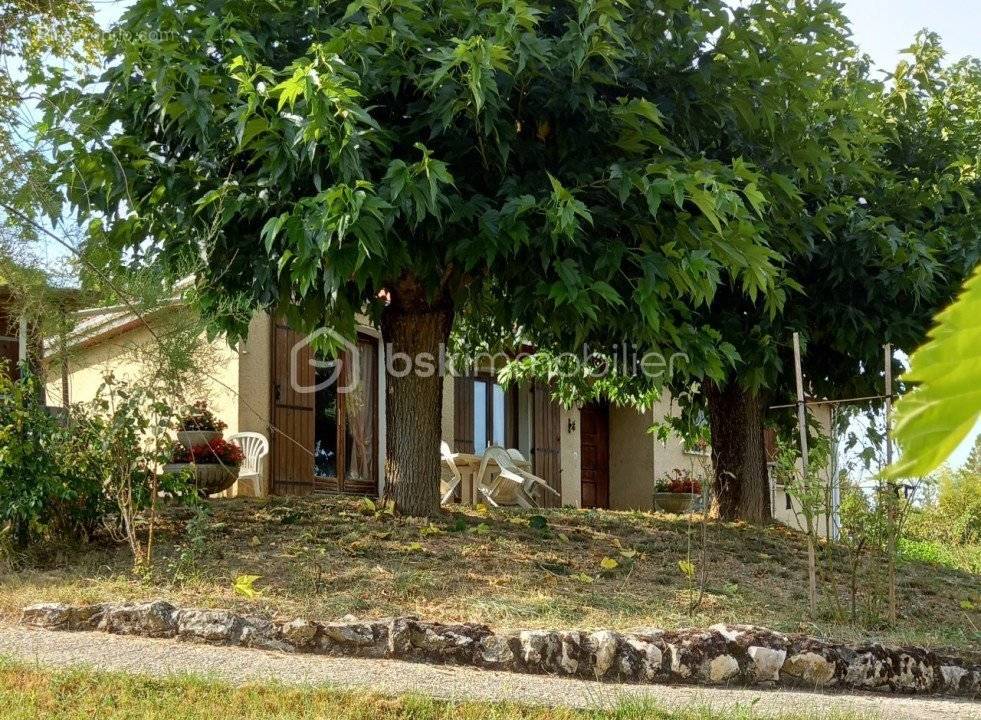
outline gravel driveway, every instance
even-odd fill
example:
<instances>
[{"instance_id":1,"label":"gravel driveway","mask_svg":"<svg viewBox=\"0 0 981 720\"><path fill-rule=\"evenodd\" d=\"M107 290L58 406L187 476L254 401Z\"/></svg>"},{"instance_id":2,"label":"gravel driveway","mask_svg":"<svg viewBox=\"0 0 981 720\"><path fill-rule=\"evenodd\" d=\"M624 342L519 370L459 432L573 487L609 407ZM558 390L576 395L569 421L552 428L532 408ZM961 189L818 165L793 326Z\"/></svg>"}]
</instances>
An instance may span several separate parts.
<instances>
[{"instance_id":1,"label":"gravel driveway","mask_svg":"<svg viewBox=\"0 0 981 720\"><path fill-rule=\"evenodd\" d=\"M273 680L288 684L322 685L368 690L390 694L424 694L446 699L508 701L587 708L612 707L622 698L648 698L669 709L693 705L713 708L717 712L754 703L754 710L762 717L783 713L846 711L892 720L981 720L981 703L963 700L740 689L711 689L682 686L616 685L569 679L409 663L400 661L335 658L312 655L293 655L233 647L222 647L85 632L63 633L0 625L0 655L54 667L85 665L96 669L153 675L191 673L238 684Z\"/></svg>"}]
</instances>

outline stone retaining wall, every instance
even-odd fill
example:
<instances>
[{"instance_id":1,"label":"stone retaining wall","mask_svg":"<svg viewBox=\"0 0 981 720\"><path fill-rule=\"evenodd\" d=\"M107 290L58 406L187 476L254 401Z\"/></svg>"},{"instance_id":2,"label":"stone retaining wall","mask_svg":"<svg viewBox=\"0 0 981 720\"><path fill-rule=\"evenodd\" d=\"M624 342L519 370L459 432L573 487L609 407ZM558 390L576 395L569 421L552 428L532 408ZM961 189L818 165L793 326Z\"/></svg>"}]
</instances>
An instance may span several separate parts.
<instances>
[{"instance_id":1,"label":"stone retaining wall","mask_svg":"<svg viewBox=\"0 0 981 720\"><path fill-rule=\"evenodd\" d=\"M408 617L363 622L349 617L335 623L307 620L275 621L218 610L178 608L162 600L149 602L88 605L37 604L23 609L22 624L52 630L99 630L111 633L241 646L280 651L377 658L393 658L430 663L465 665L507 671L556 675L615 682L839 688L912 694L943 693L976 699L981 693L981 665L916 647L886 647L877 644L841 645L802 635L788 635L749 625L716 625L707 629L655 630L633 632L530 630L496 634L486 626L474 624L439 624Z\"/></svg>"}]
</instances>

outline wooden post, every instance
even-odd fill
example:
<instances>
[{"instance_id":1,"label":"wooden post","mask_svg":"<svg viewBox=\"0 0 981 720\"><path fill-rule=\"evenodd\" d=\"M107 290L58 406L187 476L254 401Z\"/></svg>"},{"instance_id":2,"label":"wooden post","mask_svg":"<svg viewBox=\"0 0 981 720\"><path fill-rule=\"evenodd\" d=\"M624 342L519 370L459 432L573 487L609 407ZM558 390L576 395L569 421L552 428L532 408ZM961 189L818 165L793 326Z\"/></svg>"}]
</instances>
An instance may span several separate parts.
<instances>
[{"instance_id":1,"label":"wooden post","mask_svg":"<svg viewBox=\"0 0 981 720\"><path fill-rule=\"evenodd\" d=\"M61 376L62 406L67 411L70 404L70 397L68 353L67 331L64 318L62 318L59 335L59 342L61 357ZM66 421L68 416L66 411Z\"/></svg>"},{"instance_id":2,"label":"wooden post","mask_svg":"<svg viewBox=\"0 0 981 720\"><path fill-rule=\"evenodd\" d=\"M898 499L896 495L896 487L893 482L886 480L885 490L887 499L888 555L888 618L890 622L895 622L897 618L896 573L896 558L898 538L898 530L896 506ZM890 342L884 345L884 370L885 390L884 394L885 438L886 466L891 465L893 457L891 434L892 384L892 347Z\"/></svg>"},{"instance_id":3,"label":"wooden post","mask_svg":"<svg viewBox=\"0 0 981 720\"><path fill-rule=\"evenodd\" d=\"M799 433L801 450L802 476L805 486L808 481L808 447L806 425L806 408L803 384L799 334L795 332L793 336L793 343L796 381ZM808 509L806 513L808 525L808 570L810 614L813 620L817 616L816 559L816 553L812 513L814 509Z\"/></svg>"}]
</instances>

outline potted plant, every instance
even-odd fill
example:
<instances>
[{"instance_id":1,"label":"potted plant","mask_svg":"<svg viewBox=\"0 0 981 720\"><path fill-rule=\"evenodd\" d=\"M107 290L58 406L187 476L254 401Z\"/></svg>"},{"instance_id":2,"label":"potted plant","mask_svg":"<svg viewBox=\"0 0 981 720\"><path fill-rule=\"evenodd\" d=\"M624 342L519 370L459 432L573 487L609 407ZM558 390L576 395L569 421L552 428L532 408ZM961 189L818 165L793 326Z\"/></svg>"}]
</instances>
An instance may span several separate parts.
<instances>
[{"instance_id":1,"label":"potted plant","mask_svg":"<svg viewBox=\"0 0 981 720\"><path fill-rule=\"evenodd\" d=\"M227 425L216 417L207 405L207 401L203 400L197 402L179 417L177 436L179 442L188 449L201 445L206 445L213 440L220 438Z\"/></svg>"},{"instance_id":2,"label":"potted plant","mask_svg":"<svg viewBox=\"0 0 981 720\"><path fill-rule=\"evenodd\" d=\"M199 493L206 496L221 492L232 486L238 477L238 470L244 458L243 452L238 446L219 437L208 442L192 446L181 444L175 446L172 458L173 462L163 467L165 472L173 473L191 470Z\"/></svg>"},{"instance_id":3,"label":"potted plant","mask_svg":"<svg viewBox=\"0 0 981 720\"><path fill-rule=\"evenodd\" d=\"M662 511L678 514L690 511L694 500L701 497L702 489L700 481L681 469L675 469L656 482L655 493L655 506Z\"/></svg>"}]
</instances>

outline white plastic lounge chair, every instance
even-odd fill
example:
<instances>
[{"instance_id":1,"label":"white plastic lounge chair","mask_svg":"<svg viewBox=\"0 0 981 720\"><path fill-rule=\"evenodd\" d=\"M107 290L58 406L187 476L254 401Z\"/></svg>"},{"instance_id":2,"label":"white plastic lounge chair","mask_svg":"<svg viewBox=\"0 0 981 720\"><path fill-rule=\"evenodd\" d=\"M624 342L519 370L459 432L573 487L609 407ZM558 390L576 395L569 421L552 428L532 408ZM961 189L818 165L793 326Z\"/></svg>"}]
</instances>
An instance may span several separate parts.
<instances>
[{"instance_id":1,"label":"white plastic lounge chair","mask_svg":"<svg viewBox=\"0 0 981 720\"><path fill-rule=\"evenodd\" d=\"M242 432L228 436L228 441L236 443L242 450L244 458L239 470L238 483L249 482L253 489L253 495L258 496L261 492L261 460L269 453L269 443L267 438L260 433L250 432Z\"/></svg>"},{"instance_id":2,"label":"white plastic lounge chair","mask_svg":"<svg viewBox=\"0 0 981 720\"><path fill-rule=\"evenodd\" d=\"M445 477L441 475L441 504L446 504L452 501L455 495L457 488L461 486L462 482L462 477L460 471L455 462L455 455L451 450L447 442L443 441L441 444L441 455L443 463L449 472L449 477Z\"/></svg>"},{"instance_id":3,"label":"white plastic lounge chair","mask_svg":"<svg viewBox=\"0 0 981 720\"><path fill-rule=\"evenodd\" d=\"M490 505L497 507L501 506L497 500L506 484L510 484L512 493L518 505L527 508L536 508L540 506L535 497L538 490L542 489L559 497L559 493L552 488L541 478L517 466L514 455L509 451L497 446L490 446L484 452L482 461L475 482L478 491ZM492 460L500 471L492 478L493 468L488 469Z\"/></svg>"}]
</instances>

